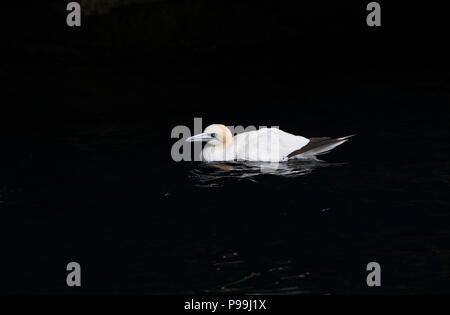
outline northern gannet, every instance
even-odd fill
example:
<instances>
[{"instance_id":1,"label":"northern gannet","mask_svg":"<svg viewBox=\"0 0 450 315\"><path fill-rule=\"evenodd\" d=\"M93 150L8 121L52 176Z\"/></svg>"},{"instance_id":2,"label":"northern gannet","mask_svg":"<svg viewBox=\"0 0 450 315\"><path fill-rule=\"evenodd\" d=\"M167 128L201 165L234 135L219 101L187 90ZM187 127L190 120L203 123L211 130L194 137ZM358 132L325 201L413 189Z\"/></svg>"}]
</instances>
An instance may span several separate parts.
<instances>
[{"instance_id":1,"label":"northern gannet","mask_svg":"<svg viewBox=\"0 0 450 315\"><path fill-rule=\"evenodd\" d=\"M233 137L231 131L225 126L221 124L212 124L205 129L203 133L185 139L190 142L202 141L207 142L202 151L202 156L205 161L223 161L240 160L270 162L275 162L286 161L293 158L308 159L315 159L316 155L324 154L347 141L350 136L338 138L323 137L310 139L300 136L293 135L276 128L264 128L257 130L240 133Z\"/></svg>"}]
</instances>

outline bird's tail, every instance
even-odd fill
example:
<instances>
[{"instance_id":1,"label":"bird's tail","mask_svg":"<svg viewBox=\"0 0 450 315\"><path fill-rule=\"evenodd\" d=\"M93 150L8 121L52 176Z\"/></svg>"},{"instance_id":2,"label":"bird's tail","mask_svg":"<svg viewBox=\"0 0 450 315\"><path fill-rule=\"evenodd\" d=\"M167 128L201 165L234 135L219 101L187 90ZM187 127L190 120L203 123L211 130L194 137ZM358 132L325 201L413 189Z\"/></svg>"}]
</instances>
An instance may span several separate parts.
<instances>
[{"instance_id":1,"label":"bird's tail","mask_svg":"<svg viewBox=\"0 0 450 315\"><path fill-rule=\"evenodd\" d=\"M310 138L310 142L305 146L300 149L293 152L288 155L288 158L310 158L319 155L327 153L331 150L347 141L351 137L356 135L349 135L349 136L338 138L323 137L317 138Z\"/></svg>"}]
</instances>

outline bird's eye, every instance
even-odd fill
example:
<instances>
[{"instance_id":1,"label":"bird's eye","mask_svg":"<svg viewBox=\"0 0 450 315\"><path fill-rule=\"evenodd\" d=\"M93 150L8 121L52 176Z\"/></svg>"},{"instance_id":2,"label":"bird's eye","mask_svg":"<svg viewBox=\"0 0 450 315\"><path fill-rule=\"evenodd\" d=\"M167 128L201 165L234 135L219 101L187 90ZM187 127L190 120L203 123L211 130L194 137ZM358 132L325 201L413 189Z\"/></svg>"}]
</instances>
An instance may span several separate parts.
<instances>
[{"instance_id":1,"label":"bird's eye","mask_svg":"<svg viewBox=\"0 0 450 315\"><path fill-rule=\"evenodd\" d=\"M211 133L211 135L210 133L211 137L215 138L216 137L216 133Z\"/></svg>"}]
</instances>

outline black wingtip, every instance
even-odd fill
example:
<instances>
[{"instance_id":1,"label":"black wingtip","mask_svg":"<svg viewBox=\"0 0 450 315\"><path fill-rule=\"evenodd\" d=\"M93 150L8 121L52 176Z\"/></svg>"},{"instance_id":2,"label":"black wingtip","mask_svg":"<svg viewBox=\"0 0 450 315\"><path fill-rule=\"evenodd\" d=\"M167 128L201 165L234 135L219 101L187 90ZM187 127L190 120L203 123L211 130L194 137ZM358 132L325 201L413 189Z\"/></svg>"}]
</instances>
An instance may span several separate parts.
<instances>
[{"instance_id":1,"label":"black wingtip","mask_svg":"<svg viewBox=\"0 0 450 315\"><path fill-rule=\"evenodd\" d=\"M350 135L336 139L339 140L346 140L357 135L358 134L354 134Z\"/></svg>"}]
</instances>

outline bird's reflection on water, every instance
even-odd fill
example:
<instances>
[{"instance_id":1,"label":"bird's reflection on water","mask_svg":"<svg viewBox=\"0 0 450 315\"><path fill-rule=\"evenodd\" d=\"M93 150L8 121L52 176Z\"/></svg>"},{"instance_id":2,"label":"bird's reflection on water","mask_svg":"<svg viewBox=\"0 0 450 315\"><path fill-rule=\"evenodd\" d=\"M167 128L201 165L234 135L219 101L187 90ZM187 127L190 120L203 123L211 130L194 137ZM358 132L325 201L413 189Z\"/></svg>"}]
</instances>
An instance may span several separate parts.
<instances>
[{"instance_id":1,"label":"bird's reflection on water","mask_svg":"<svg viewBox=\"0 0 450 315\"><path fill-rule=\"evenodd\" d=\"M221 162L213 162L196 164L190 171L190 178L195 182L194 185L204 187L212 187L221 186L224 180L230 179L243 180L247 180L257 182L259 177L266 176L279 176L291 178L302 176L309 174L315 170L320 168L341 166L347 163L330 163L319 160L291 160L287 162L255 162L243 161Z\"/></svg>"}]
</instances>

